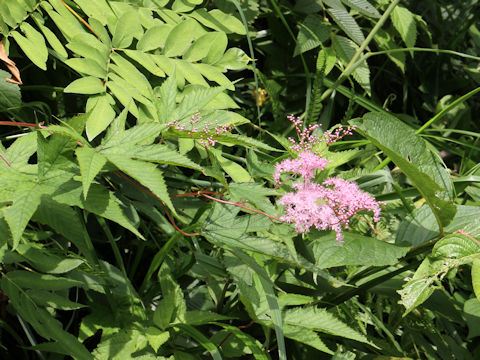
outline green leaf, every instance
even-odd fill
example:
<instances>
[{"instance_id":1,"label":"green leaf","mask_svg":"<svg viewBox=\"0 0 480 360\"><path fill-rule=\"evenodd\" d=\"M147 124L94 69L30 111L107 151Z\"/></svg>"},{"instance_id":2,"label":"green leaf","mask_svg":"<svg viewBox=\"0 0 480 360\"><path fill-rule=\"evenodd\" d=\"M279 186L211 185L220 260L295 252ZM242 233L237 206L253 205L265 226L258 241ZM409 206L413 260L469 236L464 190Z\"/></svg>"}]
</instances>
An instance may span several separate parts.
<instances>
[{"instance_id":1,"label":"green leaf","mask_svg":"<svg viewBox=\"0 0 480 360\"><path fill-rule=\"evenodd\" d=\"M249 182L253 181L252 177L243 167L236 163L223 157L221 151L210 147L209 151L216 159L224 171L231 177L233 181L238 183Z\"/></svg>"},{"instance_id":2,"label":"green leaf","mask_svg":"<svg viewBox=\"0 0 480 360\"><path fill-rule=\"evenodd\" d=\"M108 161L115 165L118 169L135 179L143 185L150 189L153 193L156 196L166 204L171 211L175 212L175 210L169 196L162 173L154 164L130 159L122 155L117 155L109 154L107 157Z\"/></svg>"},{"instance_id":3,"label":"green leaf","mask_svg":"<svg viewBox=\"0 0 480 360\"><path fill-rule=\"evenodd\" d=\"M116 114L112 106L115 103L111 95L107 94L101 94L89 98L87 102L87 112L89 112L88 118L86 124L86 131L88 140L91 141L106 129L110 123L114 120Z\"/></svg>"},{"instance_id":4,"label":"green leaf","mask_svg":"<svg viewBox=\"0 0 480 360\"><path fill-rule=\"evenodd\" d=\"M146 335L148 342L155 352L157 352L161 345L168 341L170 337L170 333L167 331L162 331L155 327L148 327L146 330Z\"/></svg>"},{"instance_id":5,"label":"green leaf","mask_svg":"<svg viewBox=\"0 0 480 360\"><path fill-rule=\"evenodd\" d=\"M87 76L76 80L69 84L63 91L67 93L86 94L94 94L101 93L105 92L105 88L101 80L95 77L91 76Z\"/></svg>"},{"instance_id":6,"label":"green leaf","mask_svg":"<svg viewBox=\"0 0 480 360\"><path fill-rule=\"evenodd\" d=\"M13 246L14 250L18 244L23 233L31 217L32 217L40 203L42 195L44 194L42 187L34 182L27 183L19 184L11 199L12 205L4 209L3 208L3 213L12 233Z\"/></svg>"},{"instance_id":7,"label":"green leaf","mask_svg":"<svg viewBox=\"0 0 480 360\"><path fill-rule=\"evenodd\" d=\"M86 146L78 147L75 151L79 165L82 178L82 182L84 198L85 200L87 197L89 188L95 177L101 170L106 163L107 159L99 153L92 148Z\"/></svg>"},{"instance_id":8,"label":"green leaf","mask_svg":"<svg viewBox=\"0 0 480 360\"><path fill-rule=\"evenodd\" d=\"M330 354L334 354L324 343L320 338L318 334L314 331L301 326L297 326L286 324L284 322L284 331L286 337L308 345L316 349L324 352Z\"/></svg>"},{"instance_id":9,"label":"green leaf","mask_svg":"<svg viewBox=\"0 0 480 360\"><path fill-rule=\"evenodd\" d=\"M72 301L67 298L51 292L36 289L34 290L27 290L26 294L35 301L38 305L66 311L79 309L86 306Z\"/></svg>"},{"instance_id":10,"label":"green leaf","mask_svg":"<svg viewBox=\"0 0 480 360\"><path fill-rule=\"evenodd\" d=\"M110 67L116 73L127 82L127 84L135 89L137 89L140 94L144 96L148 99L151 99L152 95L152 90L151 86L149 82L146 78L134 65L117 53L112 53L111 58L115 64L111 64ZM108 75L114 80L117 81L112 75Z\"/></svg>"},{"instance_id":11,"label":"green leaf","mask_svg":"<svg viewBox=\"0 0 480 360\"><path fill-rule=\"evenodd\" d=\"M190 336L195 340L210 353L212 358L215 360L221 360L222 358L218 349L216 345L214 344L198 330L191 326L186 324L175 324L174 326L178 328Z\"/></svg>"},{"instance_id":12,"label":"green leaf","mask_svg":"<svg viewBox=\"0 0 480 360\"><path fill-rule=\"evenodd\" d=\"M21 105L21 98L20 89L17 84L10 83L4 80L11 77L11 74L3 70L0 70L0 111L6 110L10 108L17 107Z\"/></svg>"},{"instance_id":13,"label":"green leaf","mask_svg":"<svg viewBox=\"0 0 480 360\"><path fill-rule=\"evenodd\" d=\"M194 19L188 19L183 21L177 25L169 32L168 36L165 41L164 54L169 57L174 57L183 55L191 45L196 36L195 31L199 30L198 29L199 25Z\"/></svg>"},{"instance_id":14,"label":"green leaf","mask_svg":"<svg viewBox=\"0 0 480 360\"><path fill-rule=\"evenodd\" d=\"M362 334L341 321L324 309L323 309L311 306L304 308L297 308L289 309L285 311L283 320L285 325L295 326L325 333L332 335L354 340L365 343L371 344L369 340Z\"/></svg>"},{"instance_id":15,"label":"green leaf","mask_svg":"<svg viewBox=\"0 0 480 360\"><path fill-rule=\"evenodd\" d=\"M216 325L222 327L227 330L231 333L241 341L249 348L253 355L255 359L260 360L267 360L269 359L265 353L259 345L257 340L253 337L246 333L240 330L238 327L226 324L220 323L213 323Z\"/></svg>"},{"instance_id":16,"label":"green leaf","mask_svg":"<svg viewBox=\"0 0 480 360\"><path fill-rule=\"evenodd\" d=\"M343 3L362 14L373 18L379 18L381 17L379 13L374 6L373 6L366 0L342 0Z\"/></svg>"},{"instance_id":17,"label":"green leaf","mask_svg":"<svg viewBox=\"0 0 480 360\"><path fill-rule=\"evenodd\" d=\"M163 49L166 40L169 34L173 27L172 25L168 24L162 24L160 25L156 25L148 29L142 37L137 44L137 50L148 51L159 49Z\"/></svg>"},{"instance_id":18,"label":"green leaf","mask_svg":"<svg viewBox=\"0 0 480 360\"><path fill-rule=\"evenodd\" d=\"M300 25L294 52L293 56L296 56L300 54L315 48L321 45L321 43L328 39L330 35L330 24L324 21L320 16L313 14L307 16L303 23Z\"/></svg>"},{"instance_id":19,"label":"green leaf","mask_svg":"<svg viewBox=\"0 0 480 360\"><path fill-rule=\"evenodd\" d=\"M136 10L132 9L124 13L118 18L113 35L112 43L115 48L128 48L132 42L136 31L140 28L141 29L140 21Z\"/></svg>"},{"instance_id":20,"label":"green leaf","mask_svg":"<svg viewBox=\"0 0 480 360\"><path fill-rule=\"evenodd\" d=\"M129 57L137 62L141 65L147 70L154 75L161 77L165 77L165 72L155 63L153 59L153 55L145 53L141 51L129 50L125 50L125 54Z\"/></svg>"},{"instance_id":21,"label":"green leaf","mask_svg":"<svg viewBox=\"0 0 480 360\"><path fill-rule=\"evenodd\" d=\"M344 242L340 245L335 239L335 235L331 234L322 236L316 236L312 234L309 236L314 240L313 247L313 253L316 264L319 268L326 268L349 265L358 265L379 266L392 265L396 264L399 258L404 257L410 247L406 247L398 246L381 241L377 239L346 232L344 234Z\"/></svg>"},{"instance_id":22,"label":"green leaf","mask_svg":"<svg viewBox=\"0 0 480 360\"><path fill-rule=\"evenodd\" d=\"M107 65L109 56L111 52L110 48L108 47L94 36L92 34L88 34L82 33L75 36L71 42L66 45L69 49L78 55L87 59L92 60L96 63L105 71L107 70Z\"/></svg>"},{"instance_id":23,"label":"green leaf","mask_svg":"<svg viewBox=\"0 0 480 360\"><path fill-rule=\"evenodd\" d=\"M409 178L425 199L433 212L437 221L440 231L443 232L443 227L449 224L452 220L457 210L454 204L439 197L437 193L443 191L451 180L446 176L443 168L436 162L431 153L427 150L425 142L407 125L392 116L380 113L369 113L364 116L363 123L357 122L357 131L368 138L372 143L383 151ZM438 181L442 181L443 188L439 185ZM398 139L405 139L399 143ZM435 180L431 178L434 176Z\"/></svg>"},{"instance_id":24,"label":"green leaf","mask_svg":"<svg viewBox=\"0 0 480 360\"><path fill-rule=\"evenodd\" d=\"M359 48L355 43L348 39L340 35L336 35L333 39L333 45L337 54L342 62L346 65L348 64L358 50ZM368 95L371 95L370 76L370 71L367 63L364 60L360 65L356 67L352 74L354 78L364 89Z\"/></svg>"},{"instance_id":25,"label":"green leaf","mask_svg":"<svg viewBox=\"0 0 480 360\"><path fill-rule=\"evenodd\" d=\"M191 62L195 62L204 59L206 63L211 64L221 59L227 47L228 40L226 34L222 32L210 32L203 35L199 38L194 43L187 51L183 56L183 59Z\"/></svg>"},{"instance_id":26,"label":"green leaf","mask_svg":"<svg viewBox=\"0 0 480 360\"><path fill-rule=\"evenodd\" d=\"M90 75L99 78L104 78L107 73L103 66L96 61L91 59L85 58L70 58L72 59L65 60L65 64L81 74Z\"/></svg>"},{"instance_id":27,"label":"green leaf","mask_svg":"<svg viewBox=\"0 0 480 360\"><path fill-rule=\"evenodd\" d=\"M414 47L416 42L417 30L414 16L407 8L397 5L392 12L390 16L393 24L396 30L397 30L407 47Z\"/></svg>"},{"instance_id":28,"label":"green leaf","mask_svg":"<svg viewBox=\"0 0 480 360\"><path fill-rule=\"evenodd\" d=\"M55 193L52 198L54 201L71 206L76 206L115 222L127 229L143 240L144 238L138 231L132 223L130 219L126 217L120 206L121 202L110 192L108 191L102 186L92 183L86 200L82 195L82 187L80 183L72 180L60 186Z\"/></svg>"},{"instance_id":29,"label":"green leaf","mask_svg":"<svg viewBox=\"0 0 480 360\"><path fill-rule=\"evenodd\" d=\"M480 259L476 257L473 261L471 273L472 279L472 284L476 298L480 300Z\"/></svg>"},{"instance_id":30,"label":"green leaf","mask_svg":"<svg viewBox=\"0 0 480 360\"><path fill-rule=\"evenodd\" d=\"M197 170L199 171L203 171L203 168L189 159L189 158L166 146L156 144L158 145L154 145L142 146L143 147L136 146L136 150L135 150L129 154L134 159L153 162L185 167Z\"/></svg>"},{"instance_id":31,"label":"green leaf","mask_svg":"<svg viewBox=\"0 0 480 360\"><path fill-rule=\"evenodd\" d=\"M208 311L203 311L195 310L193 311L187 311L185 314L185 323L192 325L202 325L207 324L211 322L225 320L230 320L235 318L223 315Z\"/></svg>"},{"instance_id":32,"label":"green leaf","mask_svg":"<svg viewBox=\"0 0 480 360\"><path fill-rule=\"evenodd\" d=\"M42 272L53 274L60 274L68 272L80 266L84 261L81 259L77 259L55 256L42 249L38 249L26 244L19 244L16 250L21 255L36 269Z\"/></svg>"},{"instance_id":33,"label":"green leaf","mask_svg":"<svg viewBox=\"0 0 480 360\"><path fill-rule=\"evenodd\" d=\"M251 182L245 183L234 183L230 184L228 189L233 201L237 202L243 200L248 200L249 203L254 205L259 209L273 215L275 212L275 208L272 204L268 196L273 196L278 195L277 191L273 189L264 186L260 184Z\"/></svg>"},{"instance_id":34,"label":"green leaf","mask_svg":"<svg viewBox=\"0 0 480 360\"><path fill-rule=\"evenodd\" d=\"M48 56L48 50L47 50L44 37L28 23L24 22L21 27L26 36L26 38L16 31L11 31L10 34L15 40L20 47L28 58L37 66L43 70L47 70L46 63Z\"/></svg>"},{"instance_id":35,"label":"green leaf","mask_svg":"<svg viewBox=\"0 0 480 360\"><path fill-rule=\"evenodd\" d=\"M35 22L36 20L37 25L54 51L55 51L62 57L66 59L68 55L64 47L61 42L57 37L49 28L45 26L36 19L40 18L40 16L34 16ZM38 15L36 12L34 15Z\"/></svg>"},{"instance_id":36,"label":"green leaf","mask_svg":"<svg viewBox=\"0 0 480 360\"><path fill-rule=\"evenodd\" d=\"M344 7L339 0L324 0L328 5L333 7L326 9L329 14L335 22L356 44L361 45L365 39L364 35L359 26L355 20Z\"/></svg>"},{"instance_id":37,"label":"green leaf","mask_svg":"<svg viewBox=\"0 0 480 360\"><path fill-rule=\"evenodd\" d=\"M244 69L250 60L250 58L246 55L244 51L238 48L229 48L225 53L221 59L214 64L217 67L223 72L230 70L240 70Z\"/></svg>"},{"instance_id":38,"label":"green leaf","mask_svg":"<svg viewBox=\"0 0 480 360\"><path fill-rule=\"evenodd\" d=\"M235 33L241 35L246 35L246 31L244 25L240 20L233 16L225 13L218 9L214 9L207 12L207 9L202 8L193 12L191 16L207 27L211 28L218 31L223 32L227 34Z\"/></svg>"},{"instance_id":39,"label":"green leaf","mask_svg":"<svg viewBox=\"0 0 480 360\"><path fill-rule=\"evenodd\" d=\"M59 290L68 289L76 286L80 286L83 284L80 282L75 280L57 276L44 274L40 274L28 271L20 270L16 270L8 273L8 281L16 283L20 287L32 289L37 290Z\"/></svg>"}]
</instances>

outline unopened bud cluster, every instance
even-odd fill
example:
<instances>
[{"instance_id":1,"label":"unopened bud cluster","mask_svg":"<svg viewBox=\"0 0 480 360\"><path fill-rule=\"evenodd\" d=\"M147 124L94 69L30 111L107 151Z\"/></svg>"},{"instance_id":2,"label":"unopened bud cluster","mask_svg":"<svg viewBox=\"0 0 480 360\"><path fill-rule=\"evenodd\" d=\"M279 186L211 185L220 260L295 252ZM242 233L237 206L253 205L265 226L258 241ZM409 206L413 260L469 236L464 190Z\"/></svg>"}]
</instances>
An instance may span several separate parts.
<instances>
[{"instance_id":1,"label":"unopened bud cluster","mask_svg":"<svg viewBox=\"0 0 480 360\"><path fill-rule=\"evenodd\" d=\"M226 133L230 132L234 129L234 125L230 124L220 124L217 120L214 124L210 122L202 124L204 125L199 128L199 122L201 124L202 118L198 110L191 118L188 123L190 124L189 130L185 125L181 124L176 120L166 125L180 131L186 131L188 135L193 136L194 133L199 133L200 138L199 140L200 144L207 148L215 145L217 141L215 138Z\"/></svg>"}]
</instances>

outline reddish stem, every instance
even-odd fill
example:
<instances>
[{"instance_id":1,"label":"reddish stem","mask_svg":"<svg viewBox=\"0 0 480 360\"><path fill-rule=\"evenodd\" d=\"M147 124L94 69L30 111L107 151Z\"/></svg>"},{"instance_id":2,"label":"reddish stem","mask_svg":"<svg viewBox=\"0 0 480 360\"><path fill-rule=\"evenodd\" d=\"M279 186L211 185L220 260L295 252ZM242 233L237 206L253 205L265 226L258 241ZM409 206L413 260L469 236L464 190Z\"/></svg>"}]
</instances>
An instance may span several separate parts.
<instances>
[{"instance_id":1,"label":"reddish stem","mask_svg":"<svg viewBox=\"0 0 480 360\"><path fill-rule=\"evenodd\" d=\"M44 128L42 125L33 123L16 122L6 121L0 121L0 125L15 126L19 126L34 127Z\"/></svg>"},{"instance_id":2,"label":"reddish stem","mask_svg":"<svg viewBox=\"0 0 480 360\"><path fill-rule=\"evenodd\" d=\"M203 193L200 193L199 195L218 202L236 206L253 212L266 216L271 219L281 222L283 221L279 219L264 212L250 208L241 204L237 202L232 202L216 198Z\"/></svg>"},{"instance_id":3,"label":"reddish stem","mask_svg":"<svg viewBox=\"0 0 480 360\"><path fill-rule=\"evenodd\" d=\"M127 176L120 171L116 170L115 173L127 181L135 187L144 193L150 196L158 199L161 203L169 220L178 232L179 231L182 235L187 236L192 236L201 235L198 233L187 233L182 230L177 226L164 203L159 199L158 198L155 194L141 186L136 183Z\"/></svg>"},{"instance_id":4,"label":"reddish stem","mask_svg":"<svg viewBox=\"0 0 480 360\"><path fill-rule=\"evenodd\" d=\"M5 162L10 168L11 166L11 164L1 152L0 155L0 156Z\"/></svg>"}]
</instances>

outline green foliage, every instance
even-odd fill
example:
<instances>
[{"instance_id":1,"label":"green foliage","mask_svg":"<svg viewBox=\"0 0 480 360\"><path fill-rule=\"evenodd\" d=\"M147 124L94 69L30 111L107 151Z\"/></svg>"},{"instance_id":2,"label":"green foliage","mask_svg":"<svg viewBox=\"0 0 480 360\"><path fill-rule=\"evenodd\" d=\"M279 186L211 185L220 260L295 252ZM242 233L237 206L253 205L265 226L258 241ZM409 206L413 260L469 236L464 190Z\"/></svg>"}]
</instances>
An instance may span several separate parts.
<instances>
[{"instance_id":1,"label":"green foliage","mask_svg":"<svg viewBox=\"0 0 480 360\"><path fill-rule=\"evenodd\" d=\"M0 260L1 267L0 355L1 359L154 359L169 360L224 359L479 359L480 279L479 153L478 102L480 32L475 23L476 2L356 0L297 1L219 0L210 3L197 0L0 0L1 61L7 66L0 70ZM295 131L284 118L292 112L309 125L324 124L315 134L349 124L356 125L354 134L332 145L315 147L330 163L313 180L319 183L332 175L353 181L384 203L379 223L363 212L352 219L341 243L337 243L334 232L313 230L301 235L281 220L285 209L277 201L297 180L285 178L285 186L274 185L275 164L296 153L290 148ZM6 81L19 72L23 86Z\"/></svg>"}]
</instances>

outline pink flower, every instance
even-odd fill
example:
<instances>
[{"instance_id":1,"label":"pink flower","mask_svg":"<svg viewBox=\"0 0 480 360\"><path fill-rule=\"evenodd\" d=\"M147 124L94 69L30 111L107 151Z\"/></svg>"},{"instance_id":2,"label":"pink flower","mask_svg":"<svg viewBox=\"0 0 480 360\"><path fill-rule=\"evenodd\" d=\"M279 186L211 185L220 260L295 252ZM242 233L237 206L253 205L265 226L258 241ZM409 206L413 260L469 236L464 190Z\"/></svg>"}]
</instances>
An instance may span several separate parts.
<instances>
[{"instance_id":1,"label":"pink flower","mask_svg":"<svg viewBox=\"0 0 480 360\"><path fill-rule=\"evenodd\" d=\"M354 127L349 127L345 129L341 126L333 132L324 132L322 139L312 134L320 125L315 125L301 128L302 121L292 115L287 117L295 126L299 140L298 144L294 139L289 139L292 144L291 149L298 153L298 157L294 159L288 158L275 165L274 181L280 185L280 174L287 172L302 176L303 182L291 186L296 191L286 193L279 199L279 203L285 206L287 213L280 218L284 222L295 224L295 231L303 233L308 233L312 227L321 230L335 230L337 242L341 242L343 238L342 229L348 228L351 217L362 211L371 211L375 222L379 221L381 203L377 202L370 194L361 191L356 183L334 177L326 179L322 184L312 183L316 170L324 170L329 161L312 150L316 145L323 142L328 146L347 135L351 135Z\"/></svg>"}]
</instances>

